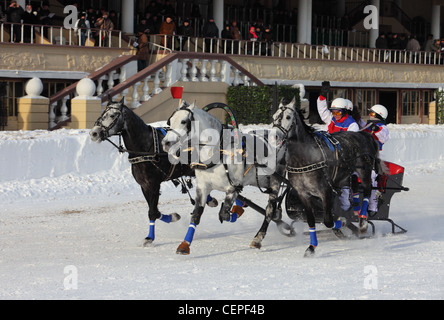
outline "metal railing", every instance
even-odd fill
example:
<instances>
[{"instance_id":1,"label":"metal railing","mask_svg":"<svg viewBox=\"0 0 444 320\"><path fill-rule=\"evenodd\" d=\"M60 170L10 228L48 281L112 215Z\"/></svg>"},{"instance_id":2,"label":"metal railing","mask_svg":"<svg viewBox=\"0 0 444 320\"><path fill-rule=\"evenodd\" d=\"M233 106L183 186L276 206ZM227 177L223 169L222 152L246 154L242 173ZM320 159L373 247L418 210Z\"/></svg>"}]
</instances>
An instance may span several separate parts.
<instances>
[{"instance_id":1,"label":"metal railing","mask_svg":"<svg viewBox=\"0 0 444 320\"><path fill-rule=\"evenodd\" d=\"M151 35L151 42L165 45L173 51L198 52L203 52L221 54L258 56L303 59L310 59L338 61L361 62L384 63L432 65L439 65L444 63L443 58L440 52L413 51L369 48L304 44L283 42L270 42L239 40L212 38L184 37L176 35Z\"/></svg>"},{"instance_id":2,"label":"metal railing","mask_svg":"<svg viewBox=\"0 0 444 320\"><path fill-rule=\"evenodd\" d=\"M41 44L64 45L74 46L74 45L102 47L117 48L128 47L128 43L123 37L122 31L118 30L107 31L100 29L89 28L67 29L62 26L36 25L30 24L7 23L0 23L0 43L22 43Z\"/></svg>"}]
</instances>

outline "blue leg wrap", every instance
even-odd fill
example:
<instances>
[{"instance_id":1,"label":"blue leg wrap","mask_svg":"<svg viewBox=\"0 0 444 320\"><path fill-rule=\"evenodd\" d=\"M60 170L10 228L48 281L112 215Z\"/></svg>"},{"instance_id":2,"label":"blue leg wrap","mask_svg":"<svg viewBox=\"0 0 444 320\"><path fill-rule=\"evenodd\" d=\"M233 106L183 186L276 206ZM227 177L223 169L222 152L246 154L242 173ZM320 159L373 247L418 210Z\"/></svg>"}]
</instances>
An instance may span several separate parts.
<instances>
[{"instance_id":1,"label":"blue leg wrap","mask_svg":"<svg viewBox=\"0 0 444 320\"><path fill-rule=\"evenodd\" d=\"M147 238L149 238L153 240L155 239L155 222L156 221L150 220L149 229L149 233Z\"/></svg>"},{"instance_id":2,"label":"blue leg wrap","mask_svg":"<svg viewBox=\"0 0 444 320\"><path fill-rule=\"evenodd\" d=\"M332 228L336 229L340 229L342 226L342 221L340 220L338 220L334 222L334 227Z\"/></svg>"},{"instance_id":3,"label":"blue leg wrap","mask_svg":"<svg viewBox=\"0 0 444 320\"><path fill-rule=\"evenodd\" d=\"M369 199L368 198L364 198L363 201L362 207L361 209L360 216L365 217L367 217L367 211L369 203Z\"/></svg>"},{"instance_id":4,"label":"blue leg wrap","mask_svg":"<svg viewBox=\"0 0 444 320\"><path fill-rule=\"evenodd\" d=\"M310 245L315 246L313 247L317 247L318 244L316 232L316 228L309 228L310 234Z\"/></svg>"},{"instance_id":5,"label":"blue leg wrap","mask_svg":"<svg viewBox=\"0 0 444 320\"><path fill-rule=\"evenodd\" d=\"M172 216L170 215L165 215L161 214L160 220L166 223L170 223L172 219Z\"/></svg>"},{"instance_id":6,"label":"blue leg wrap","mask_svg":"<svg viewBox=\"0 0 444 320\"><path fill-rule=\"evenodd\" d=\"M231 213L230 215L230 219L229 217L228 222L229 222L233 223L237 221L238 215L237 213Z\"/></svg>"},{"instance_id":7,"label":"blue leg wrap","mask_svg":"<svg viewBox=\"0 0 444 320\"><path fill-rule=\"evenodd\" d=\"M237 199L235 201L235 205L242 207L244 206L244 203L241 201Z\"/></svg>"},{"instance_id":8,"label":"blue leg wrap","mask_svg":"<svg viewBox=\"0 0 444 320\"><path fill-rule=\"evenodd\" d=\"M190 223L187 233L184 240L189 244L191 244L192 241L194 236L196 225L192 223Z\"/></svg>"}]
</instances>

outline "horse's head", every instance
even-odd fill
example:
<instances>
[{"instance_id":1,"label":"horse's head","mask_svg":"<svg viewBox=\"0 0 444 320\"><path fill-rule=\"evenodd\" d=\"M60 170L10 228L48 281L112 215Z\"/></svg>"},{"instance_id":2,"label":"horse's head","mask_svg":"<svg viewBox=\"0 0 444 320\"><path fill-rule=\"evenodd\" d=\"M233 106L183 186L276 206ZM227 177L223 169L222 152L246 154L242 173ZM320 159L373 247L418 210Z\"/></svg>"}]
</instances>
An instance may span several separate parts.
<instances>
[{"instance_id":1,"label":"horse's head","mask_svg":"<svg viewBox=\"0 0 444 320\"><path fill-rule=\"evenodd\" d=\"M194 114L195 104L190 105L183 103L180 108L174 111L168 120L167 124L170 128L170 129L162 141L162 145L165 151L169 152L171 147L191 134L192 128L192 123L194 120Z\"/></svg>"},{"instance_id":2,"label":"horse's head","mask_svg":"<svg viewBox=\"0 0 444 320\"><path fill-rule=\"evenodd\" d=\"M279 105L278 109L273 116L273 127L279 129L283 133L286 138L288 135L295 124L296 118L296 102L294 98L289 104L285 104L282 99Z\"/></svg>"},{"instance_id":3,"label":"horse's head","mask_svg":"<svg viewBox=\"0 0 444 320\"><path fill-rule=\"evenodd\" d=\"M115 135L121 132L123 128L124 124L123 113L123 99L119 102L115 102L109 101L108 104L102 114L97 120L93 128L91 129L90 134L91 140L96 142L100 142L104 140L113 135Z\"/></svg>"}]
</instances>

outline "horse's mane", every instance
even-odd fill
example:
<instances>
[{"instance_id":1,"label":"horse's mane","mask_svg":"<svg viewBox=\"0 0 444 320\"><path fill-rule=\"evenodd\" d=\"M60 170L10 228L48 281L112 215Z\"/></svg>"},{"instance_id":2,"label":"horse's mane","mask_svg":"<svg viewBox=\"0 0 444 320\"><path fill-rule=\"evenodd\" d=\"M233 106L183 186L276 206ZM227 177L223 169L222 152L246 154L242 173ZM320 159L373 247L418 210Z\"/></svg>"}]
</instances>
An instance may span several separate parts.
<instances>
[{"instance_id":1,"label":"horse's mane","mask_svg":"<svg viewBox=\"0 0 444 320\"><path fill-rule=\"evenodd\" d=\"M297 109L296 111L297 113L296 117L297 116L299 117L299 121L303 128L304 128L305 132L310 133L308 134L313 134L316 130L313 126L309 125L304 121L304 117L301 109Z\"/></svg>"},{"instance_id":2,"label":"horse's mane","mask_svg":"<svg viewBox=\"0 0 444 320\"><path fill-rule=\"evenodd\" d=\"M134 124L141 127L145 127L149 128L150 126L147 124L137 115L128 107L126 105L122 104L122 110L125 110L125 113L131 115L131 118Z\"/></svg>"}]
</instances>

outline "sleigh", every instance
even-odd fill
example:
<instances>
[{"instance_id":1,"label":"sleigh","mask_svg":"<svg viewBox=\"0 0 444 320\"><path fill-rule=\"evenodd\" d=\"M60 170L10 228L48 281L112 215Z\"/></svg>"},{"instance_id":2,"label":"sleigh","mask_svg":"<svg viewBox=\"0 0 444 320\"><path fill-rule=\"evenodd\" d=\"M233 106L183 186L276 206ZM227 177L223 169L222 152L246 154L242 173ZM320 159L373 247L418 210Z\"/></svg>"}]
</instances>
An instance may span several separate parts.
<instances>
[{"instance_id":1,"label":"sleigh","mask_svg":"<svg viewBox=\"0 0 444 320\"><path fill-rule=\"evenodd\" d=\"M381 165L383 172L378 177L378 186L373 188L377 191L378 205L378 211L374 214L369 213L368 218L368 222L371 226L373 235L375 232L375 221L385 221L391 224L391 232L394 234L408 232L389 218L391 200L394 194L403 191L408 191L409 189L402 186L404 171L403 167L387 161L382 161ZM285 201L286 211L289 217L293 220L297 221L299 220L306 221L305 210L301 204L297 194L294 189L290 189L287 194ZM358 223L358 217L354 214L352 206L346 211L341 208L338 196L333 201L333 212L335 217L345 217L347 220L347 226L354 234L360 234L357 228L353 223ZM315 212L316 223L323 223L323 212ZM362 201L362 193L361 195L361 203Z\"/></svg>"}]
</instances>

